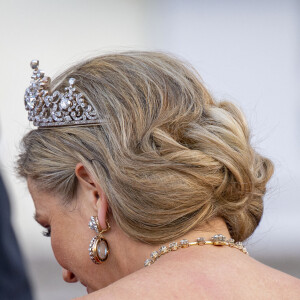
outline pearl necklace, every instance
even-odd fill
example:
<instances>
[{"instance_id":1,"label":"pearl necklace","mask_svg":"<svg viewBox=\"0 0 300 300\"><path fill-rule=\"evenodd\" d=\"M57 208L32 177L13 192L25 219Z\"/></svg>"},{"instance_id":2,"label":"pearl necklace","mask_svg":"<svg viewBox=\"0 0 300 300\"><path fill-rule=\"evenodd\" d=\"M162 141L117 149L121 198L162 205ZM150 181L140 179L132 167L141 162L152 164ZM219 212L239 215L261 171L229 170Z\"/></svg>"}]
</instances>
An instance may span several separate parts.
<instances>
[{"instance_id":1,"label":"pearl necklace","mask_svg":"<svg viewBox=\"0 0 300 300\"><path fill-rule=\"evenodd\" d=\"M179 243L175 242L170 243L168 247L166 246L162 246L157 250L159 251L153 251L150 256L150 259L145 260L144 267L149 266L152 264L161 256L172 251L175 251L181 248L187 248L190 246L198 245L201 246L207 245L222 246L227 246L238 249L247 255L249 255L248 251L246 249L243 245L242 242L235 242L234 239L229 239L227 240L225 236L221 234L215 234L210 240L206 240L202 237L196 238L198 239L194 242L190 242L186 239L181 240Z\"/></svg>"}]
</instances>

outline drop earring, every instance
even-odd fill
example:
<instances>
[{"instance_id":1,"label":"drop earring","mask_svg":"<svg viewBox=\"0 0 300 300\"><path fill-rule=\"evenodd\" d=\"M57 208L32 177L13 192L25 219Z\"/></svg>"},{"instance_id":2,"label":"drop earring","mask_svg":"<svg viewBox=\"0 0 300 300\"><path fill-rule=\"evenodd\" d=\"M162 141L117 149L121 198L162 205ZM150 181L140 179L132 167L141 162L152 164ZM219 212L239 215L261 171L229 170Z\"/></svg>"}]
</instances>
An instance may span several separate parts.
<instances>
[{"instance_id":1,"label":"drop earring","mask_svg":"<svg viewBox=\"0 0 300 300\"><path fill-rule=\"evenodd\" d=\"M99 221L97 216L92 216L90 221L89 224L89 228L96 231L97 235L91 240L89 247L89 255L92 261L96 264L100 264L107 260L109 253L109 248L107 240L104 238L102 234L110 229L110 226L107 220L106 221L107 228L103 229L100 226Z\"/></svg>"}]
</instances>

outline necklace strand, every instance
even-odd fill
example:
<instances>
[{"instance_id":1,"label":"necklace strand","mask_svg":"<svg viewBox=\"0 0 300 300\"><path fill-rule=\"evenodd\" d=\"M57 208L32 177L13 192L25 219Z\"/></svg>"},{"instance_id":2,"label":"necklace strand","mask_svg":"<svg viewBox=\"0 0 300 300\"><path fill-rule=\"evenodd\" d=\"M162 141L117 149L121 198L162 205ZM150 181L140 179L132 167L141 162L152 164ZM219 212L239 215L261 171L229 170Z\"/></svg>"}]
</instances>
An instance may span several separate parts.
<instances>
[{"instance_id":1,"label":"necklace strand","mask_svg":"<svg viewBox=\"0 0 300 300\"><path fill-rule=\"evenodd\" d=\"M144 267L149 266L155 262L158 258L165 254L170 252L175 251L181 248L188 248L188 247L197 245L202 246L206 245L223 246L227 246L238 249L247 255L249 255L247 249L243 246L242 242L235 242L234 239L227 239L224 235L220 234L216 234L209 240L205 240L205 238L199 236L195 242L190 242L186 239L182 239L179 243L175 242L170 243L168 247L164 245L160 247L157 251L153 251L150 256L150 259L147 259L144 263Z\"/></svg>"}]
</instances>

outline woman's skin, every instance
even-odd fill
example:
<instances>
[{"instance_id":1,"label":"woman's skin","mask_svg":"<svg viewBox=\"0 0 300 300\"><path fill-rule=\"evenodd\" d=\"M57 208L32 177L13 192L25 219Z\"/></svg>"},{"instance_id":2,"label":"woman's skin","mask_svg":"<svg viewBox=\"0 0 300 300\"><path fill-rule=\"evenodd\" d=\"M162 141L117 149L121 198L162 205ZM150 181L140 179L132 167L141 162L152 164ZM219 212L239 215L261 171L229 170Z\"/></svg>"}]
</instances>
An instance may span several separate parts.
<instances>
[{"instance_id":1,"label":"woman's skin","mask_svg":"<svg viewBox=\"0 0 300 300\"><path fill-rule=\"evenodd\" d=\"M78 163L75 169L75 173L78 179L78 189L76 199L68 205L63 205L63 199L56 195L51 195L40 190L37 183L29 177L27 181L29 190L35 205L36 213L36 220L43 226L51 229L51 243L54 254L58 262L63 267L63 279L70 283L79 281L88 288L89 295L77 299L87 300L110 299L235 299L300 299L300 280L264 265L234 248L213 246L209 245L189 247L163 255L152 265L145 268L143 264L145 259L149 258L151 252L158 249L159 245L149 245L134 240L126 235L114 221L113 216L109 213L106 195L82 164ZM88 252L89 243L96 233L89 228L88 224L91 216L98 216L101 228L106 228L105 219L109 220L111 229L103 235L107 239L111 251L108 259L103 264L97 265L90 260ZM230 238L225 222L221 219L217 218L208 223L206 227L199 230L190 232L178 240L185 238L191 241L195 241L197 237L202 236L208 239L215 234L222 234Z\"/></svg>"}]
</instances>

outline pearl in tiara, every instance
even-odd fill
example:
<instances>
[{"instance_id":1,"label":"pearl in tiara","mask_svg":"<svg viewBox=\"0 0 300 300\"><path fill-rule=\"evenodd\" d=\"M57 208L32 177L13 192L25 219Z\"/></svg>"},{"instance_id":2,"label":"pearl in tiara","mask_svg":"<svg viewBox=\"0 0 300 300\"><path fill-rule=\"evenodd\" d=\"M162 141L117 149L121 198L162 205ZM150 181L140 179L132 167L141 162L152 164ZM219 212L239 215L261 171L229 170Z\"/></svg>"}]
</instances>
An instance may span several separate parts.
<instances>
[{"instance_id":1,"label":"pearl in tiara","mask_svg":"<svg viewBox=\"0 0 300 300\"><path fill-rule=\"evenodd\" d=\"M89 104L82 93L77 93L74 85L76 80L73 78L69 78L69 86L65 88L65 92L55 91L51 94L49 88L51 80L48 76L44 76L44 72L39 69L39 60L32 60L30 65L33 70L30 86L25 91L24 100L25 104L25 108L28 112L28 117L29 121L33 121L33 126L44 127L64 126L83 125L87 125L100 124L100 121L95 110L91 104Z\"/></svg>"}]
</instances>

